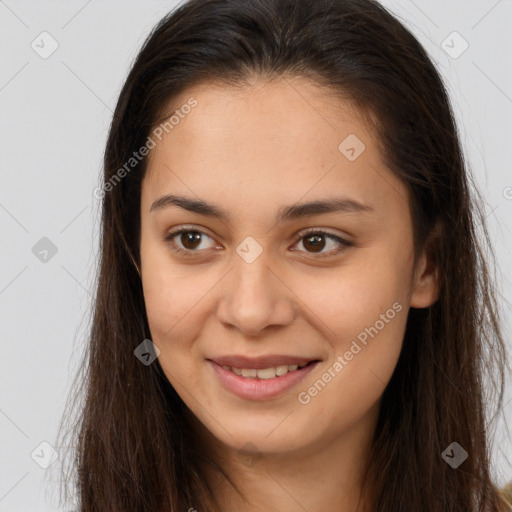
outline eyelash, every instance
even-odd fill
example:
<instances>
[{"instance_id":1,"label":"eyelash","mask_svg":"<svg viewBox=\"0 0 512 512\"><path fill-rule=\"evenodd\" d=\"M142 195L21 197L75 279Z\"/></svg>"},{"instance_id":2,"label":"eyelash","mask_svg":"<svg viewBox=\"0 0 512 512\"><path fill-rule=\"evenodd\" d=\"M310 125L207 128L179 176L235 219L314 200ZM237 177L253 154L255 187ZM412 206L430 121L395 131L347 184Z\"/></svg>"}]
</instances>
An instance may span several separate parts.
<instances>
[{"instance_id":1,"label":"eyelash","mask_svg":"<svg viewBox=\"0 0 512 512\"><path fill-rule=\"evenodd\" d=\"M313 234L325 236L327 238L334 240L339 243L342 247L327 253L316 253L321 255L315 257L320 258L333 256L338 254L354 244L338 236L326 231L319 229L310 228L310 229L299 234L299 241ZM200 230L193 228L186 228L186 227L170 233L165 237L165 241L169 242L172 247L172 250L177 253L188 257L192 257L202 251L185 249L178 247L174 241L175 238L183 233L192 232L201 234L211 238L205 233ZM303 253L308 251L299 251ZM314 253L308 253L311 254L316 254Z\"/></svg>"}]
</instances>

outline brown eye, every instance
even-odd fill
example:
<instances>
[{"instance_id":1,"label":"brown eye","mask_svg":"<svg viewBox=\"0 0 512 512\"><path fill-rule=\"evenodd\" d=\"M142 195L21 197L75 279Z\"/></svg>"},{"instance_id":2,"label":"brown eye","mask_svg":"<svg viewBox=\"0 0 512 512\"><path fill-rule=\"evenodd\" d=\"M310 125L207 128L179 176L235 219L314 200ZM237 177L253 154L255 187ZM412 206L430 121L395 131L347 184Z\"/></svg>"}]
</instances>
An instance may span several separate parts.
<instances>
[{"instance_id":1,"label":"brown eye","mask_svg":"<svg viewBox=\"0 0 512 512\"><path fill-rule=\"evenodd\" d=\"M180 236L180 241L185 248L189 250L192 250L197 248L201 241L201 234L196 231L189 231L187 232L182 232Z\"/></svg>"},{"instance_id":2,"label":"brown eye","mask_svg":"<svg viewBox=\"0 0 512 512\"><path fill-rule=\"evenodd\" d=\"M211 239L208 235L198 230L183 228L166 236L165 240L171 244L174 251L179 253L183 253L187 255L192 255L206 249L199 249L205 237Z\"/></svg>"},{"instance_id":3,"label":"brown eye","mask_svg":"<svg viewBox=\"0 0 512 512\"><path fill-rule=\"evenodd\" d=\"M339 253L348 247L352 246L353 244L334 234L319 230L312 231L312 230L302 236L300 240L307 252L320 254L322 258L325 255L333 255ZM333 250L329 250L329 245L334 245L327 242L331 241L335 242ZM327 247L328 251L323 251Z\"/></svg>"},{"instance_id":4,"label":"brown eye","mask_svg":"<svg viewBox=\"0 0 512 512\"><path fill-rule=\"evenodd\" d=\"M300 251L312 254L317 254L321 257L334 255L341 252L353 244L334 234L320 230L311 230L299 238L306 251ZM173 251L188 256L192 256L208 248L200 248L205 238L212 240L207 234L199 230L187 228L182 228L167 235L165 240L171 244ZM329 248L332 244L335 248Z\"/></svg>"},{"instance_id":5,"label":"brown eye","mask_svg":"<svg viewBox=\"0 0 512 512\"><path fill-rule=\"evenodd\" d=\"M309 251L310 249L314 252L320 252L324 248L326 244L324 236L316 234L314 235L309 235L303 239L306 241L302 243Z\"/></svg>"}]
</instances>

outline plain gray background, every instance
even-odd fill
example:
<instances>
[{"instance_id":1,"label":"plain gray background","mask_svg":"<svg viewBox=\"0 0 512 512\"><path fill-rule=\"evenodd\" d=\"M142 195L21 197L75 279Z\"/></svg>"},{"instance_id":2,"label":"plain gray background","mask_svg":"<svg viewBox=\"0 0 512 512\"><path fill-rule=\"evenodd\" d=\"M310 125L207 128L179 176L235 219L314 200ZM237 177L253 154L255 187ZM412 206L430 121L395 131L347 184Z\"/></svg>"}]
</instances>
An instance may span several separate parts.
<instances>
[{"instance_id":1,"label":"plain gray background","mask_svg":"<svg viewBox=\"0 0 512 512\"><path fill-rule=\"evenodd\" d=\"M91 193L99 183L102 156L112 112L129 66L153 24L176 5L176 1L44 1L0 0L0 106L1 152L0 224L2 236L0 259L1 354L0 359L0 512L37 512L57 510L53 486L43 486L44 471L52 471L51 482L58 480L59 458L46 470L40 466L51 462L51 448L44 442L54 445L58 424L86 335L96 260L99 204ZM449 88L467 157L486 201L487 218L501 269L499 280L501 302L507 340L511 340L512 264L512 176L510 165L512 102L512 0L479 0L468 1L386 0L385 4L415 33L436 63ZM492 450L496 477L500 484L512 479L512 469L505 459L512 460L512 446L502 421ZM506 418L512 419L512 395L509 388L504 410ZM53 44L59 47L48 57Z\"/></svg>"}]
</instances>

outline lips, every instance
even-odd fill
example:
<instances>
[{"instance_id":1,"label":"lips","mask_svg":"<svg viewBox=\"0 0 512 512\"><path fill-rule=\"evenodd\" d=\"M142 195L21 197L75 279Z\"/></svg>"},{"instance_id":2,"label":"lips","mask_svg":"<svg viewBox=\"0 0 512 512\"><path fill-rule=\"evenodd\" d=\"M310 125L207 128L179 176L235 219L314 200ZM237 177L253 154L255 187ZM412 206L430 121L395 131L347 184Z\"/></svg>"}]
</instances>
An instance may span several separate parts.
<instances>
[{"instance_id":1,"label":"lips","mask_svg":"<svg viewBox=\"0 0 512 512\"><path fill-rule=\"evenodd\" d=\"M225 389L245 400L266 400L279 397L292 389L317 367L321 360L307 357L284 355L271 355L252 358L234 355L211 358L207 360L218 380Z\"/></svg>"}]
</instances>

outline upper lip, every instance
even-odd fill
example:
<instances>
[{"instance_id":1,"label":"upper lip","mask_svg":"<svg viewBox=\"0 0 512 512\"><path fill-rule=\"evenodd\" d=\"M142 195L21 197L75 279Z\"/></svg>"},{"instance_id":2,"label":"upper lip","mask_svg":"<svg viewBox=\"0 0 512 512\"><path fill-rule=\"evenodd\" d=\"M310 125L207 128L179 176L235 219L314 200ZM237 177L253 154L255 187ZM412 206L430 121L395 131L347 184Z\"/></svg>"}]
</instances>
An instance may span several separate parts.
<instances>
[{"instance_id":1,"label":"upper lip","mask_svg":"<svg viewBox=\"0 0 512 512\"><path fill-rule=\"evenodd\" d=\"M231 355L208 358L212 361L220 365L242 369L261 369L279 366L280 365L297 365L306 362L317 361L317 358L272 354L274 355L269 355L254 357L250 357L242 355Z\"/></svg>"}]
</instances>

